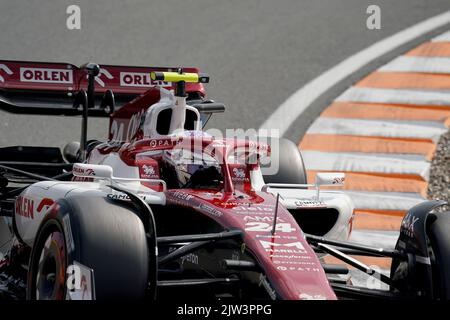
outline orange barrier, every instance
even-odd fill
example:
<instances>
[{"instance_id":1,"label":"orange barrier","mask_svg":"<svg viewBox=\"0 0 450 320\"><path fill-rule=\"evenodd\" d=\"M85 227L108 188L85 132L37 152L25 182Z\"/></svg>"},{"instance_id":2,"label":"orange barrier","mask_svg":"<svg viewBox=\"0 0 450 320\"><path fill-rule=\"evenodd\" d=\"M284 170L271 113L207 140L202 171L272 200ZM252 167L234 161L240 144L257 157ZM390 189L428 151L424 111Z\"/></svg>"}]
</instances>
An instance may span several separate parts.
<instances>
[{"instance_id":1,"label":"orange barrier","mask_svg":"<svg viewBox=\"0 0 450 320\"><path fill-rule=\"evenodd\" d=\"M405 54L408 56L417 56L440 57L450 57L450 42L427 42L412 50Z\"/></svg>"},{"instance_id":2,"label":"orange barrier","mask_svg":"<svg viewBox=\"0 0 450 320\"><path fill-rule=\"evenodd\" d=\"M393 138L370 136L322 134L317 132L307 133L299 143L300 150L338 153L343 152L349 152L381 154L423 155L428 161L432 160L436 147L436 142L429 139ZM384 103L364 103L348 101L334 101L321 113L320 117L345 119L397 120L414 123L414 121L430 121L444 124L450 128L450 108L422 105L403 105ZM372 192L416 193L426 198L427 194L428 183L420 176L401 174L390 174L362 172L346 172L345 190ZM399 72L375 71L356 83L356 87L383 89L440 90L450 90L450 74L423 72ZM379 210L368 210L357 207L354 212L353 229L363 231L398 231L406 211L383 210L381 203ZM439 57L450 57L450 42L427 42L408 52L406 56ZM367 257L355 257L359 260L369 265L376 265L384 269L390 269L391 259ZM308 181L314 181L317 171L307 170ZM324 259L328 263L342 263L332 257L328 256Z\"/></svg>"},{"instance_id":3,"label":"orange barrier","mask_svg":"<svg viewBox=\"0 0 450 320\"><path fill-rule=\"evenodd\" d=\"M313 134L306 134L299 145L300 150L308 150L334 152L354 152L377 153L407 153L424 155L430 160L436 147L434 143L428 140L418 140L396 138L376 137L359 136L337 135Z\"/></svg>"},{"instance_id":4,"label":"orange barrier","mask_svg":"<svg viewBox=\"0 0 450 320\"><path fill-rule=\"evenodd\" d=\"M400 72L374 72L356 84L357 87L386 88L409 89L446 89L450 88L450 76L442 74L412 73Z\"/></svg>"},{"instance_id":5,"label":"orange barrier","mask_svg":"<svg viewBox=\"0 0 450 320\"><path fill-rule=\"evenodd\" d=\"M324 117L337 118L368 119L380 119L415 120L438 121L445 122L450 118L450 110L438 107L415 106L409 105L380 104L370 103L341 102L334 102L320 115Z\"/></svg>"}]
</instances>

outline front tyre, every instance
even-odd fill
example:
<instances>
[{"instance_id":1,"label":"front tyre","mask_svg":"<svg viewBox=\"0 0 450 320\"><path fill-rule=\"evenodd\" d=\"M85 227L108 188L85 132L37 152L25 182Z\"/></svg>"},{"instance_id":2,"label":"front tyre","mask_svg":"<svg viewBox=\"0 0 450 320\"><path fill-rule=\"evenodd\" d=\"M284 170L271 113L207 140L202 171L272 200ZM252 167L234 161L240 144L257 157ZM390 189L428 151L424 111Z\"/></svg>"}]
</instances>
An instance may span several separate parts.
<instances>
[{"instance_id":1,"label":"front tyre","mask_svg":"<svg viewBox=\"0 0 450 320\"><path fill-rule=\"evenodd\" d=\"M63 299L73 297L77 299L85 293L98 300L140 300L147 297L149 282L149 259L156 259L155 255L149 255L146 232L140 217L140 212L129 202L112 200L100 191L89 191L82 194L59 200L50 208L39 228L30 258L27 285L27 298L32 300L37 299ZM85 284L82 289L78 288L80 294L76 295L67 288L67 271L70 266L72 271L75 266L82 266L81 283ZM92 278L92 287L90 281L82 281L88 277Z\"/></svg>"},{"instance_id":2,"label":"front tyre","mask_svg":"<svg viewBox=\"0 0 450 320\"><path fill-rule=\"evenodd\" d=\"M276 183L299 184L307 184L307 174L301 153L297 145L293 142L284 138L275 139L277 138L270 138L268 142L272 148L272 161L277 161L278 165L271 163L271 166L278 167L278 171L274 174L267 174L267 169L263 166L261 167L265 183ZM274 160L273 157L278 157Z\"/></svg>"},{"instance_id":3,"label":"front tyre","mask_svg":"<svg viewBox=\"0 0 450 320\"><path fill-rule=\"evenodd\" d=\"M450 300L450 212L443 212L441 213L436 213L429 216L429 218L432 222L428 224L428 228L427 233L432 253L431 256L431 262L433 278L434 296L435 298L443 300Z\"/></svg>"}]
</instances>

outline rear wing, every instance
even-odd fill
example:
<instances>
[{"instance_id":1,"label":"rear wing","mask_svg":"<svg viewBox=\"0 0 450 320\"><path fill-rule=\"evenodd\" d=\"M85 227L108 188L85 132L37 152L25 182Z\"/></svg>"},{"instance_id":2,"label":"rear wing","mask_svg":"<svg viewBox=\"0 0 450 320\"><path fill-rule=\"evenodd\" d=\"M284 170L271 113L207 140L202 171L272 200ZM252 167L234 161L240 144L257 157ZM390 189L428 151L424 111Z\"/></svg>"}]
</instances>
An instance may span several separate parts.
<instances>
[{"instance_id":1,"label":"rear wing","mask_svg":"<svg viewBox=\"0 0 450 320\"><path fill-rule=\"evenodd\" d=\"M83 111L77 107L76 97L81 90L88 91L88 73L83 66L79 67L66 63L53 63L18 61L8 61L0 60L0 109L12 113L28 114L61 115L69 116L76 115L82 115ZM110 98L111 90L114 95L116 109L155 86L161 86L170 90L174 90L174 85L170 82L151 80L150 72L167 71L176 71L178 68L166 67L139 67L104 65L100 65L100 70L95 79L94 94L96 103L88 109L88 115L96 117L108 117L109 115L102 107L106 99ZM186 91L188 95L198 99L205 96L205 90L202 83L186 83ZM198 73L200 69L189 67L183 69L184 71Z\"/></svg>"}]
</instances>

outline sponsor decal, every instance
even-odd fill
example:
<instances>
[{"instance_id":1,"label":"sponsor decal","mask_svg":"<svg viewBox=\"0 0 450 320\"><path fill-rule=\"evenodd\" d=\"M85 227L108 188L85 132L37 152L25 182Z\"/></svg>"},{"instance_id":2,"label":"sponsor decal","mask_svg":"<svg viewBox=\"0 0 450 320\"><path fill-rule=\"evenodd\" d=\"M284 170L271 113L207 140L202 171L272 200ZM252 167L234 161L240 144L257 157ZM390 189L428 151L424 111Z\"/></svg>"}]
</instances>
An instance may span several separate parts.
<instances>
[{"instance_id":1,"label":"sponsor decal","mask_svg":"<svg viewBox=\"0 0 450 320\"><path fill-rule=\"evenodd\" d=\"M156 161L155 164L146 163L141 166L140 167L140 177L143 179L159 179L158 170L159 172Z\"/></svg>"},{"instance_id":2,"label":"sponsor decal","mask_svg":"<svg viewBox=\"0 0 450 320\"><path fill-rule=\"evenodd\" d=\"M114 200L123 200L128 201L130 200L129 196L123 193L109 193L111 194L107 194L107 197Z\"/></svg>"},{"instance_id":3,"label":"sponsor decal","mask_svg":"<svg viewBox=\"0 0 450 320\"><path fill-rule=\"evenodd\" d=\"M420 219L417 217L415 217L408 214L404 219L402 222L401 229L402 233L409 237L413 237L414 235L414 227L415 223Z\"/></svg>"},{"instance_id":4,"label":"sponsor decal","mask_svg":"<svg viewBox=\"0 0 450 320\"><path fill-rule=\"evenodd\" d=\"M273 216L244 216L243 220L245 221L249 221L266 222L273 222L274 218ZM277 222L284 222L284 219L277 217Z\"/></svg>"},{"instance_id":5,"label":"sponsor decal","mask_svg":"<svg viewBox=\"0 0 450 320\"><path fill-rule=\"evenodd\" d=\"M128 195L124 193L118 192L115 191L115 192L107 194L107 198L114 200L125 201L131 201ZM145 201L148 198L144 195L146 194L137 194L139 197Z\"/></svg>"},{"instance_id":6,"label":"sponsor decal","mask_svg":"<svg viewBox=\"0 0 450 320\"><path fill-rule=\"evenodd\" d=\"M260 244L262 245L266 252L275 253L288 253L292 254L299 253L303 254L306 253L306 249L300 241L289 243L279 243L262 240L259 240Z\"/></svg>"},{"instance_id":7,"label":"sponsor decal","mask_svg":"<svg viewBox=\"0 0 450 320\"><path fill-rule=\"evenodd\" d=\"M8 66L4 64L0 64L0 70L5 72L6 74L10 75L14 74L13 73ZM0 76L0 82L5 82L5 80L3 76L1 74Z\"/></svg>"},{"instance_id":8,"label":"sponsor decal","mask_svg":"<svg viewBox=\"0 0 450 320\"><path fill-rule=\"evenodd\" d=\"M94 180L93 178L85 177L78 177L76 176L72 178L72 181L79 182L93 182Z\"/></svg>"},{"instance_id":9,"label":"sponsor decal","mask_svg":"<svg viewBox=\"0 0 450 320\"><path fill-rule=\"evenodd\" d=\"M313 200L303 199L301 200L296 200L294 203L296 207L301 208L326 208L327 206L324 201Z\"/></svg>"},{"instance_id":10,"label":"sponsor decal","mask_svg":"<svg viewBox=\"0 0 450 320\"><path fill-rule=\"evenodd\" d=\"M19 215L27 218L34 219L34 201L31 199L24 197L20 196L16 199L15 206L15 213Z\"/></svg>"},{"instance_id":11,"label":"sponsor decal","mask_svg":"<svg viewBox=\"0 0 450 320\"><path fill-rule=\"evenodd\" d=\"M218 204L225 207L228 206L237 206L244 205L249 206L253 204L252 202L235 202L229 201L231 202L221 202Z\"/></svg>"},{"instance_id":12,"label":"sponsor decal","mask_svg":"<svg viewBox=\"0 0 450 320\"><path fill-rule=\"evenodd\" d=\"M142 179L147 179L151 180L160 179L159 172L160 174L159 166L157 161L149 157L144 156L140 156L135 160L139 170L139 177ZM155 191L163 191L163 187L161 183L154 181L153 182L147 181L140 181L144 186L151 189Z\"/></svg>"},{"instance_id":13,"label":"sponsor decal","mask_svg":"<svg viewBox=\"0 0 450 320\"><path fill-rule=\"evenodd\" d=\"M15 206L15 213L19 215L27 218L34 219L34 212L35 204L34 200L31 199L26 197L20 196L16 199ZM54 200L49 198L43 198L39 203L37 207L36 208L36 213L38 213L45 212L54 202Z\"/></svg>"},{"instance_id":14,"label":"sponsor decal","mask_svg":"<svg viewBox=\"0 0 450 320\"><path fill-rule=\"evenodd\" d=\"M243 205L239 205L232 208L233 212L239 214L251 215L260 214L266 215L270 214L273 215L274 211L274 205L272 204L254 204L248 203L248 205L247 206Z\"/></svg>"},{"instance_id":15,"label":"sponsor decal","mask_svg":"<svg viewBox=\"0 0 450 320\"><path fill-rule=\"evenodd\" d=\"M303 263L303 261L299 260L281 260L283 261L278 260L274 260L273 263L273 264L280 265L302 265ZM301 258L303 260L307 260L312 258L309 256L297 256L297 258Z\"/></svg>"},{"instance_id":16,"label":"sponsor decal","mask_svg":"<svg viewBox=\"0 0 450 320\"><path fill-rule=\"evenodd\" d=\"M268 223L262 222L249 222L245 224L245 230L251 232L269 232L273 229L273 225ZM290 223L277 223L275 227L275 231L287 233L292 233L290 232L296 231L296 229L292 227Z\"/></svg>"},{"instance_id":17,"label":"sponsor decal","mask_svg":"<svg viewBox=\"0 0 450 320\"><path fill-rule=\"evenodd\" d=\"M208 205L202 203L201 202L197 208L202 211L206 212L206 213L216 217L220 217L223 215L222 212Z\"/></svg>"},{"instance_id":18,"label":"sponsor decal","mask_svg":"<svg viewBox=\"0 0 450 320\"><path fill-rule=\"evenodd\" d=\"M150 176L154 175L156 173L154 167L152 166L143 165L143 168L145 175Z\"/></svg>"},{"instance_id":19,"label":"sponsor decal","mask_svg":"<svg viewBox=\"0 0 450 320\"><path fill-rule=\"evenodd\" d=\"M73 84L73 70L69 69L61 69L39 68L34 68L20 67L20 81L23 82L53 83L69 84Z\"/></svg>"},{"instance_id":20,"label":"sponsor decal","mask_svg":"<svg viewBox=\"0 0 450 320\"><path fill-rule=\"evenodd\" d=\"M315 269L312 271L320 271L320 268L317 268L317 263L309 261L298 261L300 262L296 263L298 265L311 266L310 269ZM298 268L300 267L290 266L283 266L279 265L278 267L277 265L277 270L284 271L297 271L297 267Z\"/></svg>"},{"instance_id":21,"label":"sponsor decal","mask_svg":"<svg viewBox=\"0 0 450 320\"><path fill-rule=\"evenodd\" d=\"M289 266L283 266L279 265L278 267L277 265L277 270L281 271L285 271L304 272L308 273L313 272L320 272L321 270L320 268L314 267L309 267ZM285 264L285 261L278 261L277 264ZM303 264L301 261L300 263L296 263L299 264ZM284 256L283 259L286 259Z\"/></svg>"},{"instance_id":22,"label":"sponsor decal","mask_svg":"<svg viewBox=\"0 0 450 320\"><path fill-rule=\"evenodd\" d=\"M150 73L134 72L120 72L120 86L130 87L150 87L157 86L166 87L170 87L173 85L169 82L159 81L153 81L150 76Z\"/></svg>"},{"instance_id":23,"label":"sponsor decal","mask_svg":"<svg viewBox=\"0 0 450 320\"><path fill-rule=\"evenodd\" d=\"M43 198L39 204L37 208L37 212L39 213L43 211L45 208L45 211L52 205L54 204L54 200L49 198Z\"/></svg>"},{"instance_id":24,"label":"sponsor decal","mask_svg":"<svg viewBox=\"0 0 450 320\"><path fill-rule=\"evenodd\" d=\"M74 165L72 169L74 176L72 179L72 181L83 182L91 182L95 180L89 176L95 177L96 175L95 171L91 168L87 168L87 169Z\"/></svg>"},{"instance_id":25,"label":"sponsor decal","mask_svg":"<svg viewBox=\"0 0 450 320\"><path fill-rule=\"evenodd\" d=\"M199 258L197 254L191 253L186 255L182 257L181 258L181 263L183 266L185 262L188 262L197 265L199 264Z\"/></svg>"},{"instance_id":26,"label":"sponsor decal","mask_svg":"<svg viewBox=\"0 0 450 320\"><path fill-rule=\"evenodd\" d=\"M259 234L255 235L256 238L260 238L277 239L295 240L296 240L299 238L295 235L290 235L292 236L286 235L276 235L278 234L272 235L271 233L269 234Z\"/></svg>"},{"instance_id":27,"label":"sponsor decal","mask_svg":"<svg viewBox=\"0 0 450 320\"><path fill-rule=\"evenodd\" d=\"M70 251L71 253L74 249L74 242L71 228L70 219L69 215L67 213L63 218L63 225L64 231L66 238L66 242L69 253Z\"/></svg>"},{"instance_id":28,"label":"sponsor decal","mask_svg":"<svg viewBox=\"0 0 450 320\"><path fill-rule=\"evenodd\" d=\"M270 257L272 259L281 259L280 263L283 264L285 260L290 260L299 258L299 256L297 255L289 255L275 254L271 254Z\"/></svg>"},{"instance_id":29,"label":"sponsor decal","mask_svg":"<svg viewBox=\"0 0 450 320\"><path fill-rule=\"evenodd\" d=\"M193 197L192 195L182 192L178 191L176 191L170 194L175 198L175 199L187 201L191 200Z\"/></svg>"},{"instance_id":30,"label":"sponsor decal","mask_svg":"<svg viewBox=\"0 0 450 320\"><path fill-rule=\"evenodd\" d=\"M101 78L103 74L107 79L113 79L113 77L107 69L101 68L99 72L98 76L95 77L95 80L100 86L105 87L105 83Z\"/></svg>"},{"instance_id":31,"label":"sponsor decal","mask_svg":"<svg viewBox=\"0 0 450 320\"><path fill-rule=\"evenodd\" d=\"M345 183L345 176L341 177L337 177L333 178L332 183L332 184L336 184L340 185Z\"/></svg>"},{"instance_id":32,"label":"sponsor decal","mask_svg":"<svg viewBox=\"0 0 450 320\"><path fill-rule=\"evenodd\" d=\"M172 139L150 139L149 144L151 148L168 147L170 147L174 145Z\"/></svg>"},{"instance_id":33,"label":"sponsor decal","mask_svg":"<svg viewBox=\"0 0 450 320\"><path fill-rule=\"evenodd\" d=\"M77 174L85 176L94 176L96 175L94 170L91 168L89 168L85 169L76 165L74 165L72 171Z\"/></svg>"},{"instance_id":34,"label":"sponsor decal","mask_svg":"<svg viewBox=\"0 0 450 320\"><path fill-rule=\"evenodd\" d=\"M232 175L232 177L231 177L234 182L243 183L247 183L251 181L247 175L245 168L241 167L235 167L231 169Z\"/></svg>"}]
</instances>

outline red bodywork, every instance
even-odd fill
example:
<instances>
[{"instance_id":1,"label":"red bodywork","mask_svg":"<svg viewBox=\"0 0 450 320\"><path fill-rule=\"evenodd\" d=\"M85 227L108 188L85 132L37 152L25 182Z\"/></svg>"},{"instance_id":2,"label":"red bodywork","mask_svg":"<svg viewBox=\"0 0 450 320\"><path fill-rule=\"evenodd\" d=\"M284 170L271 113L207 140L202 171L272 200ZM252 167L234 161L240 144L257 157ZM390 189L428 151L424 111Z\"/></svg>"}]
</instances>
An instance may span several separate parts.
<instances>
[{"instance_id":1,"label":"red bodywork","mask_svg":"<svg viewBox=\"0 0 450 320\"><path fill-rule=\"evenodd\" d=\"M277 223L287 225L285 233L281 227L272 235L270 230L272 226L276 200L271 194L260 192L236 192L236 194L214 193L204 190L183 189L185 190L169 190L166 195L168 204L178 205L193 208L215 220L228 229L239 229L245 231L244 241L248 250L253 253L280 299L296 300L304 298L327 299L337 299L329 284L325 274L317 257L313 250L306 241L300 228L292 216L283 206L279 204Z\"/></svg>"},{"instance_id":2,"label":"red bodywork","mask_svg":"<svg viewBox=\"0 0 450 320\"><path fill-rule=\"evenodd\" d=\"M244 231L244 240L246 247L254 256L264 271L278 298L291 300L300 299L337 299L329 284L320 262L312 248L308 244L299 226L290 212L279 203L277 217L277 226L275 234L271 233L275 211L276 199L272 194L252 190L250 180L250 171L258 168L258 164L236 164L227 162L228 156L238 148L245 148L260 154L270 151L267 145L257 144L245 140L184 137L182 138L146 139L124 144L118 152L122 160L132 166L138 166L142 175L142 163L147 163L157 170L160 159L140 155L148 151L161 150L170 150L176 148L193 148L193 146L201 146L202 150L220 160L224 179L224 183L220 190L206 189L169 189L166 193L167 204L193 209L215 220L227 230L239 229ZM239 168L245 171L245 175L237 177L232 168Z\"/></svg>"}]
</instances>

